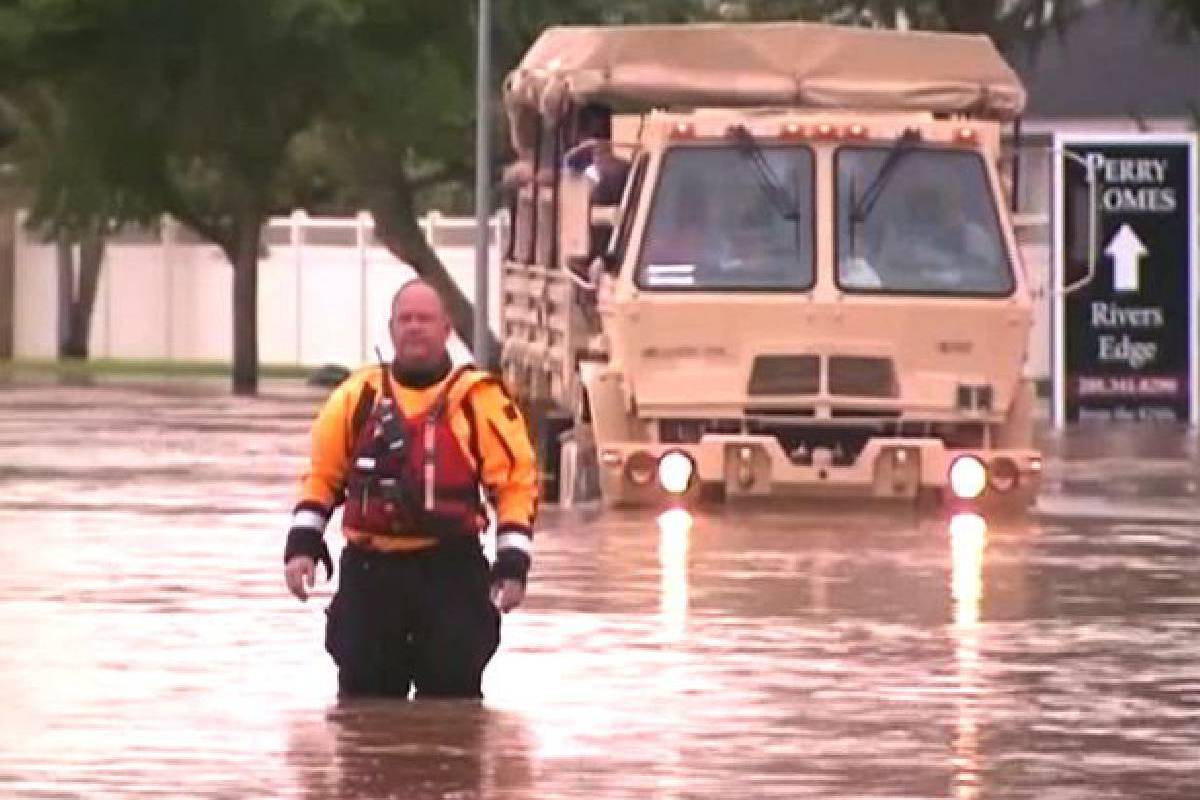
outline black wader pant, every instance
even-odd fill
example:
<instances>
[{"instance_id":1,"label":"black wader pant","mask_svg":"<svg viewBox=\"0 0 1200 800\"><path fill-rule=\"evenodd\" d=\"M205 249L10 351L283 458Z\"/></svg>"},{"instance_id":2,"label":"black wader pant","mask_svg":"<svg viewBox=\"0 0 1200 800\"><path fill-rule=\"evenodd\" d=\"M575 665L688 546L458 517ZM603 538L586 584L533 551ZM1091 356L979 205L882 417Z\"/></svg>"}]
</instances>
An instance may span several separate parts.
<instances>
[{"instance_id":1,"label":"black wader pant","mask_svg":"<svg viewBox=\"0 0 1200 800\"><path fill-rule=\"evenodd\" d=\"M339 692L342 696L373 695L408 697L412 685L420 697L481 697L481 674L499 645L500 614L490 599L490 570L477 538L460 542L447 542L412 553L380 553L347 544L340 558L341 575L339 587L328 608L325 647L339 668Z\"/></svg>"}]
</instances>

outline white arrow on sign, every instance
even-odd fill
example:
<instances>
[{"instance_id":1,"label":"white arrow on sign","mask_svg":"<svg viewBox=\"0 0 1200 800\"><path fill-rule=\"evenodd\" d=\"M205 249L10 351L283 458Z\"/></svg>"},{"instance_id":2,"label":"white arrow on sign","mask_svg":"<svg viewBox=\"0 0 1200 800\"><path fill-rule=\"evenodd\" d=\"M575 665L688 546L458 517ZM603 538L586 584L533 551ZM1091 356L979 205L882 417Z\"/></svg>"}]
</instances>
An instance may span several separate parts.
<instances>
[{"instance_id":1,"label":"white arrow on sign","mask_svg":"<svg viewBox=\"0 0 1200 800\"><path fill-rule=\"evenodd\" d=\"M1136 293L1139 289L1139 260L1149 254L1147 249L1129 224L1123 224L1106 247L1105 253L1114 260L1114 292Z\"/></svg>"}]
</instances>

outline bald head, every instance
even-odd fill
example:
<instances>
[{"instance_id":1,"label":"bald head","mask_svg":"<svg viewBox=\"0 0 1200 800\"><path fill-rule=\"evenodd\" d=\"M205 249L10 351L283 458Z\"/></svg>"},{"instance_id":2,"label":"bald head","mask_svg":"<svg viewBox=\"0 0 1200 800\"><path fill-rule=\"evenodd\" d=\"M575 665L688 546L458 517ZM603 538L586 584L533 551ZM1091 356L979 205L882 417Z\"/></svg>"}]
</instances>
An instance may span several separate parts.
<instances>
[{"instance_id":1,"label":"bald head","mask_svg":"<svg viewBox=\"0 0 1200 800\"><path fill-rule=\"evenodd\" d=\"M392 311L394 315L402 300L407 306L414 303L435 306L444 316L445 308L438 292L427 282L419 278L415 278L403 284L395 293L392 300Z\"/></svg>"},{"instance_id":2,"label":"bald head","mask_svg":"<svg viewBox=\"0 0 1200 800\"><path fill-rule=\"evenodd\" d=\"M391 317L389 327L398 366L403 369L429 369L442 362L446 355L446 344L452 328L443 303L438 293L427 283L421 280L412 280L400 288L393 297Z\"/></svg>"}]
</instances>

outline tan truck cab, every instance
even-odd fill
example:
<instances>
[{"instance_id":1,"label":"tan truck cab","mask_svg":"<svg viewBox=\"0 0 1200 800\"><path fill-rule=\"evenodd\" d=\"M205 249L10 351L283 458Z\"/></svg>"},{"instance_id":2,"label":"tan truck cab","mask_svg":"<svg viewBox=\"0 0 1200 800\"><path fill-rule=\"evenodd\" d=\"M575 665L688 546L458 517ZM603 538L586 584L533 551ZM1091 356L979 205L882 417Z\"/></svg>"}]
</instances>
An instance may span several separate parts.
<instances>
[{"instance_id":1,"label":"tan truck cab","mask_svg":"<svg viewBox=\"0 0 1200 800\"><path fill-rule=\"evenodd\" d=\"M999 175L1002 125L1020 113L1023 87L985 37L784 24L557 28L545 32L505 84L516 161L507 176L512 200L502 279L502 372L525 402L571 415L574 454L597 470L600 493L607 503L658 503L670 498L804 495L903 499L938 498L960 504L1025 508L1036 495L1042 461L1032 442L1034 390L1021 375L1033 306Z\"/></svg>"}]
</instances>

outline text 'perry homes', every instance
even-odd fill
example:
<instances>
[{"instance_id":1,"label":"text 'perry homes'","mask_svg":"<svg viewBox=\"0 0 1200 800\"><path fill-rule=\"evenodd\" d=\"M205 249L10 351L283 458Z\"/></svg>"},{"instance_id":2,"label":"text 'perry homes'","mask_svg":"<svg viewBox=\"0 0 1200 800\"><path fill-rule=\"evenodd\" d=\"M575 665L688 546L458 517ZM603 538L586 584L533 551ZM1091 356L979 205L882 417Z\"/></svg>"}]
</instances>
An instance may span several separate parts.
<instances>
[{"instance_id":1,"label":"text 'perry homes'","mask_svg":"<svg viewBox=\"0 0 1200 800\"><path fill-rule=\"evenodd\" d=\"M1097 152L1087 155L1090 175L1097 176L1105 187L1101 195L1101 202L1104 209L1109 212L1170 213L1177 209L1176 188L1163 185L1167 182L1168 158L1110 158Z\"/></svg>"}]
</instances>

